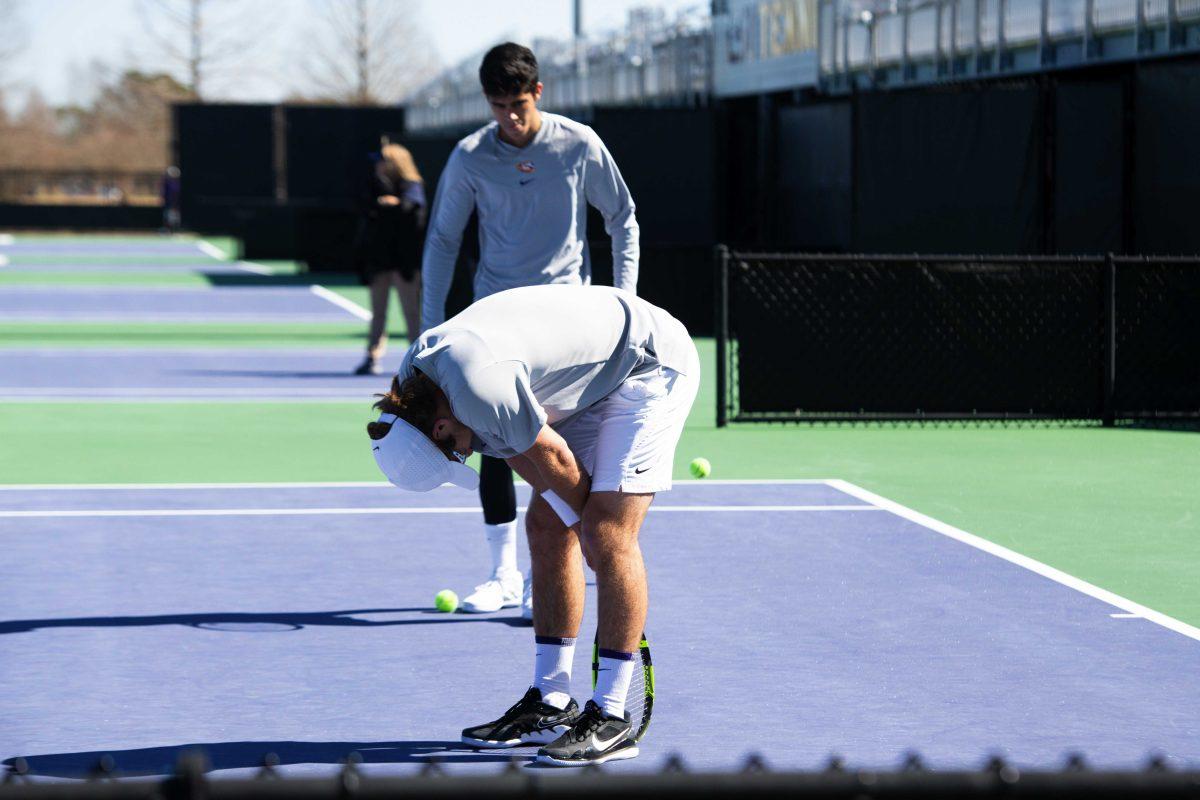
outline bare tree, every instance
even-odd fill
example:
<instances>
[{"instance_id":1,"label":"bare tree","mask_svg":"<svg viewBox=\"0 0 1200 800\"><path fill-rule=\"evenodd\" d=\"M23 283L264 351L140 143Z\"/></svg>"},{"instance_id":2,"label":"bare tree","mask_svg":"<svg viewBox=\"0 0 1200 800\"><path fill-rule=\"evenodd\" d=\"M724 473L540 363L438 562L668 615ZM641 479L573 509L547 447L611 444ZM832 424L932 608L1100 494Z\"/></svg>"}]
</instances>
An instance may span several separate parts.
<instances>
[{"instance_id":1,"label":"bare tree","mask_svg":"<svg viewBox=\"0 0 1200 800\"><path fill-rule=\"evenodd\" d=\"M241 68L260 43L262 37L271 35L270 29L256 29L255 24L261 16L251 16L256 4L249 4L235 0L139 0L138 9L146 32L157 45L173 70L177 71L195 96L203 99L213 92L210 85L215 73Z\"/></svg>"},{"instance_id":2,"label":"bare tree","mask_svg":"<svg viewBox=\"0 0 1200 800\"><path fill-rule=\"evenodd\" d=\"M311 26L310 44L300 58L307 81L305 85L296 87L297 94L305 97L354 104L396 103L409 91L426 81L437 60L416 18L419 6L415 0L310 0L317 20Z\"/></svg>"}]
</instances>

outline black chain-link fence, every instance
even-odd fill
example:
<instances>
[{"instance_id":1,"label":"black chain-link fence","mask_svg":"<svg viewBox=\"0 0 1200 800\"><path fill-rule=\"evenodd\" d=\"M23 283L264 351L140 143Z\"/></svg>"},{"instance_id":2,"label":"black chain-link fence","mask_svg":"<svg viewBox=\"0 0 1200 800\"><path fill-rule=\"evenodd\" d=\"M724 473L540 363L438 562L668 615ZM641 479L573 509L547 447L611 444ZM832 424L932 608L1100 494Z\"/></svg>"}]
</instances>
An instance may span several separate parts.
<instances>
[{"instance_id":1,"label":"black chain-link fence","mask_svg":"<svg viewBox=\"0 0 1200 800\"><path fill-rule=\"evenodd\" d=\"M1115 307L1115 345L1116 355L1114 403L1118 416L1130 418L1200 417L1200 261L1195 259L1141 258L1116 258L1115 262L1116 278Z\"/></svg>"},{"instance_id":2,"label":"black chain-link fence","mask_svg":"<svg viewBox=\"0 0 1200 800\"><path fill-rule=\"evenodd\" d=\"M159 780L123 780L117 764L106 756L84 782L37 783L22 759L11 759L0 786L2 800L311 800L421 798L476 800L480 798L539 798L549 800L620 797L624 800L666 800L698 798L729 800L809 798L813 800L928 800L932 798L1019 798L1045 800L1164 800L1168 798L1200 800L1200 773L1191 768L1173 769L1162 756L1151 755L1140 770L1093 771L1081 754L1069 755L1061 770L1026 771L996 756L974 771L932 771L916 752L906 755L896 770L854 769L834 755L823 769L808 772L774 771L762 757L749 755L740 770L729 772L692 772L680 755L669 756L656 772L610 774L601 767L587 767L568 776L524 768L520 757L493 775L448 775L434 759L411 777L374 777L360 770L361 758L350 753L335 776L327 778L282 778L277 757L267 753L255 778L209 780L205 775L210 766L203 751L191 751L181 756L173 774Z\"/></svg>"},{"instance_id":3,"label":"black chain-link fence","mask_svg":"<svg viewBox=\"0 0 1200 800\"><path fill-rule=\"evenodd\" d=\"M738 253L717 249L718 421L1018 420L1089 420L1200 419L1200 259L937 256L860 256Z\"/></svg>"}]
</instances>

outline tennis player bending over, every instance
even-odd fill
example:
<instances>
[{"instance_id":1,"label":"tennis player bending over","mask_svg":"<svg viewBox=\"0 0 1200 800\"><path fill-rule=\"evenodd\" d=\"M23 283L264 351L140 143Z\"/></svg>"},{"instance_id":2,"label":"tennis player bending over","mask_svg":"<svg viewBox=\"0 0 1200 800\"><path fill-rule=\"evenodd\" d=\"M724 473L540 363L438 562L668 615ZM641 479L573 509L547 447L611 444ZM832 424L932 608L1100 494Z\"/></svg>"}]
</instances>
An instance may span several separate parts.
<instances>
[{"instance_id":1,"label":"tennis player bending over","mask_svg":"<svg viewBox=\"0 0 1200 800\"><path fill-rule=\"evenodd\" d=\"M637 756L624 704L647 611L647 582L637 534L655 493L670 489L674 452L699 385L699 360L686 328L666 312L623 290L597 286L548 285L508 290L480 300L460 314L422 334L407 351L390 391L375 404L382 415L368 426L375 458L390 482L403 489L426 491L448 482L473 490L479 476L461 462L475 450L505 459L534 489L525 521L534 569L535 680L522 698L495 721L463 730L462 741L475 747L501 748L543 743L537 760L568 767ZM571 667L583 612L585 585L581 554L596 574L601 662L595 691L581 712L570 694Z\"/></svg>"}]
</instances>

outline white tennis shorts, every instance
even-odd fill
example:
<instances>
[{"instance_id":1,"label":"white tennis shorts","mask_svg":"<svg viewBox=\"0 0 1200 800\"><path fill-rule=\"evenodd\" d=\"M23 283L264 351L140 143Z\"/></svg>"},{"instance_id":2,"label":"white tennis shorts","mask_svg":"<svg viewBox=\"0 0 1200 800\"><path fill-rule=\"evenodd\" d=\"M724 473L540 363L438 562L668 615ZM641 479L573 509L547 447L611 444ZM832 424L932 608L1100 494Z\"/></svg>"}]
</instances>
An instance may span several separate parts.
<instances>
[{"instance_id":1,"label":"white tennis shorts","mask_svg":"<svg viewBox=\"0 0 1200 800\"><path fill-rule=\"evenodd\" d=\"M699 359L693 348L686 375L663 366L652 372L629 378L606 398L558 425L554 426L592 478L591 491L617 491L629 493L653 493L671 489L675 450L698 390L700 379Z\"/></svg>"}]
</instances>

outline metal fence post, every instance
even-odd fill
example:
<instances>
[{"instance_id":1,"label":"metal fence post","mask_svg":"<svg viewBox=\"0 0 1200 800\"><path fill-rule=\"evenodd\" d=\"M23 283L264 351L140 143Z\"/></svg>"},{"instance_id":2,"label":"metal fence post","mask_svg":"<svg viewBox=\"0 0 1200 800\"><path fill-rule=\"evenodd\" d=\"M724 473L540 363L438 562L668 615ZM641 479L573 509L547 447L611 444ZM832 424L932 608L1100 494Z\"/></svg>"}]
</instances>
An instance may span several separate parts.
<instances>
[{"instance_id":1,"label":"metal fence post","mask_svg":"<svg viewBox=\"0 0 1200 800\"><path fill-rule=\"evenodd\" d=\"M1104 427L1115 427L1116 333L1116 259L1110 252L1106 257L1104 265L1103 287L1104 317L1104 344L1103 348L1104 366L1104 379L1102 405L1102 423Z\"/></svg>"},{"instance_id":2,"label":"metal fence post","mask_svg":"<svg viewBox=\"0 0 1200 800\"><path fill-rule=\"evenodd\" d=\"M728 268L730 253L728 247L722 244L715 248L716 355L717 367L716 393L717 397L716 422L718 428L726 427L728 420L728 374L727 343L729 331L728 324Z\"/></svg>"}]
</instances>

